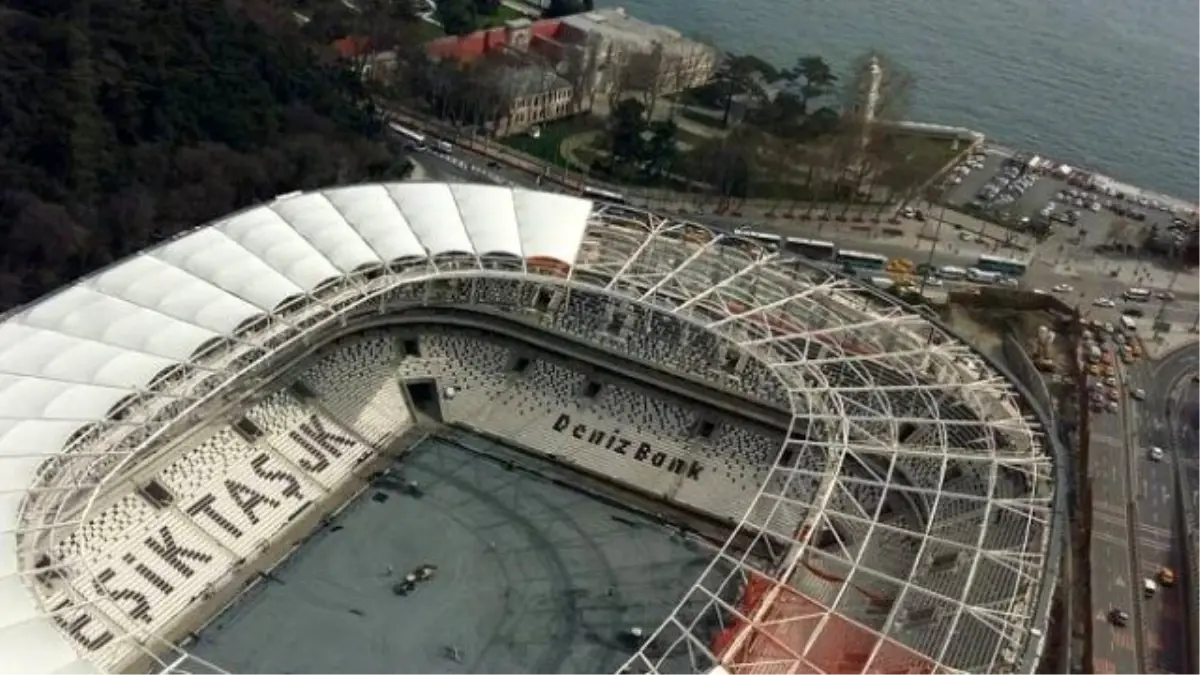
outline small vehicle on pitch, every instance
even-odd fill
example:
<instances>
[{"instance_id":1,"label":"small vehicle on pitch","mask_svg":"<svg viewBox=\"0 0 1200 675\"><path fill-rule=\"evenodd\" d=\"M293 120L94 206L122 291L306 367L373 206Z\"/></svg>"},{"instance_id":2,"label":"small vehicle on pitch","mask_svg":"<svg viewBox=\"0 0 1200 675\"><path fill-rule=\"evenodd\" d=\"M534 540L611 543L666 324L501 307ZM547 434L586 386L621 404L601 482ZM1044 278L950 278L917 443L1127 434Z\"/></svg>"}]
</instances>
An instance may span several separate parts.
<instances>
[{"instance_id":1,"label":"small vehicle on pitch","mask_svg":"<svg viewBox=\"0 0 1200 675\"><path fill-rule=\"evenodd\" d=\"M1159 584L1165 587L1171 587L1175 584L1176 578L1175 572L1170 568L1163 567L1165 568L1160 569L1157 576Z\"/></svg>"}]
</instances>

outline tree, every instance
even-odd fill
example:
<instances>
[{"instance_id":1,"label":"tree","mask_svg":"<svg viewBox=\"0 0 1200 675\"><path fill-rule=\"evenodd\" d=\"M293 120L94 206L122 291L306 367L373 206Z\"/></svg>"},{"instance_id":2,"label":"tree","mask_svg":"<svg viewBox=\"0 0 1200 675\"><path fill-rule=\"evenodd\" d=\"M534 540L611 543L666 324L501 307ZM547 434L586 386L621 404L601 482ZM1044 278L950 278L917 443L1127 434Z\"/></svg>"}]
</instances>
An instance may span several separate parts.
<instances>
[{"instance_id":1,"label":"tree","mask_svg":"<svg viewBox=\"0 0 1200 675\"><path fill-rule=\"evenodd\" d=\"M439 0L436 6L435 17L448 35L459 36L469 34L475 30L477 20L476 7L473 0Z\"/></svg>"},{"instance_id":2,"label":"tree","mask_svg":"<svg viewBox=\"0 0 1200 675\"><path fill-rule=\"evenodd\" d=\"M800 99L802 114L806 116L811 105L819 99L834 93L836 83L838 79L828 64L822 57L810 55L799 58L794 67L786 72L790 82L801 81L798 92Z\"/></svg>"},{"instance_id":3,"label":"tree","mask_svg":"<svg viewBox=\"0 0 1200 675\"><path fill-rule=\"evenodd\" d=\"M643 170L648 176L657 177L670 173L672 169L678 153L677 142L677 134L678 128L672 119L652 122L647 126L651 137L643 143L642 152Z\"/></svg>"},{"instance_id":4,"label":"tree","mask_svg":"<svg viewBox=\"0 0 1200 675\"><path fill-rule=\"evenodd\" d=\"M722 126L728 127L733 106L736 98L741 95L746 98L748 103L761 101L766 98L763 84L775 81L779 76L778 71L768 63L753 55L740 55L733 53L726 53L715 75L715 80L722 86L723 108Z\"/></svg>"},{"instance_id":5,"label":"tree","mask_svg":"<svg viewBox=\"0 0 1200 675\"><path fill-rule=\"evenodd\" d=\"M0 309L29 299L136 250L218 216L286 192L338 183L388 179L398 167L381 134L382 125L361 78L341 63L317 53L295 38L297 31L261 4L190 0L138 3L117 0L91 0L88 4L15 2L6 7L7 40L0 54L0 149L0 300Z\"/></svg>"},{"instance_id":6,"label":"tree","mask_svg":"<svg viewBox=\"0 0 1200 675\"><path fill-rule=\"evenodd\" d=\"M624 99L612 110L609 125L610 154L613 160L614 168L631 165L640 161L644 157L642 133L646 130L645 109L641 102L635 99Z\"/></svg>"}]
</instances>

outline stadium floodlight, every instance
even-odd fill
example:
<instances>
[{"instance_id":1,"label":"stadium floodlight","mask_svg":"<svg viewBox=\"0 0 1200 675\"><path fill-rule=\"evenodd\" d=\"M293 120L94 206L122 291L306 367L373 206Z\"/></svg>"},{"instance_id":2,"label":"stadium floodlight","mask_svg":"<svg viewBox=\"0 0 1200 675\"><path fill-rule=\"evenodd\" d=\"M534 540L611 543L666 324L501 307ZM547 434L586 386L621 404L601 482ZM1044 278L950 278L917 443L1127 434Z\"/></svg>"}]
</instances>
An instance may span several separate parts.
<instances>
[{"instance_id":1,"label":"stadium floodlight","mask_svg":"<svg viewBox=\"0 0 1200 675\"><path fill-rule=\"evenodd\" d=\"M735 501L733 533L664 622L646 627L622 672L1029 672L1040 649L1057 562L1052 543L1063 532L1049 443L1012 378L923 313L778 248L650 212L557 194L477 184L365 184L296 194L229 216L110 266L2 318L0 334L0 651L9 667L25 672L217 669L190 661L183 628L217 610L224 583L270 543L210 545L239 523L221 523L198 502L182 504L153 479L157 461L204 418L238 404L250 385L268 381L322 341L389 312L476 307L658 365L675 376L729 394L789 420L785 439L744 504ZM358 440L315 427L296 443L336 445L325 457L351 457ZM228 433L233 444L268 432L264 425L249 419ZM569 312L587 306L589 329L579 330ZM168 579L143 562L151 558L182 574ZM465 658L457 647L446 646L447 659ZM190 522L207 514L209 530Z\"/></svg>"}]
</instances>

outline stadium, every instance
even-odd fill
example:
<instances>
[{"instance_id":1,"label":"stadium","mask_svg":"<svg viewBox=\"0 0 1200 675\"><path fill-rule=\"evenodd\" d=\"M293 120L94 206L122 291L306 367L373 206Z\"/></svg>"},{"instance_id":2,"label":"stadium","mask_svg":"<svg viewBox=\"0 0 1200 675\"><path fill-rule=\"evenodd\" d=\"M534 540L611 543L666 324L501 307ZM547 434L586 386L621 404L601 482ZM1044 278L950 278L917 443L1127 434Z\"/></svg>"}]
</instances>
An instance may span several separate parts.
<instances>
[{"instance_id":1,"label":"stadium","mask_svg":"<svg viewBox=\"0 0 1200 675\"><path fill-rule=\"evenodd\" d=\"M1 672L1032 672L1043 647L1062 529L1051 441L1014 380L924 313L787 253L659 214L559 194L468 184L365 184L287 195L182 234L7 314L0 325Z\"/></svg>"}]
</instances>

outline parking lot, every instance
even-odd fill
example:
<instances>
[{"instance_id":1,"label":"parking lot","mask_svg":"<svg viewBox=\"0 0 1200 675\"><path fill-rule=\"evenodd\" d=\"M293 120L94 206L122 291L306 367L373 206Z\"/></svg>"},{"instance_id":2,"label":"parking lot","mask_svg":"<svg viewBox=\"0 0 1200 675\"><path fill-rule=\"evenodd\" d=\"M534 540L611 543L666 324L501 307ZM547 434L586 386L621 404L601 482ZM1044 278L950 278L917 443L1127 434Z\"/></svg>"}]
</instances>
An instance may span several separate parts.
<instances>
[{"instance_id":1,"label":"parking lot","mask_svg":"<svg viewBox=\"0 0 1200 675\"><path fill-rule=\"evenodd\" d=\"M1016 222L1027 219L1031 230L1040 223L1049 223L1048 250L1086 249L1093 250L1115 241L1128 243L1131 249L1140 245L1149 229L1155 225L1164 230L1170 229L1176 216L1167 205L1133 194L1126 194L1097 180L1094 187L1088 188L1092 181L1081 181L1074 171L1068 176L1045 164L1032 169L1025 163L1001 154L980 152L953 169L947 184L945 199L953 207L973 207Z\"/></svg>"}]
</instances>

